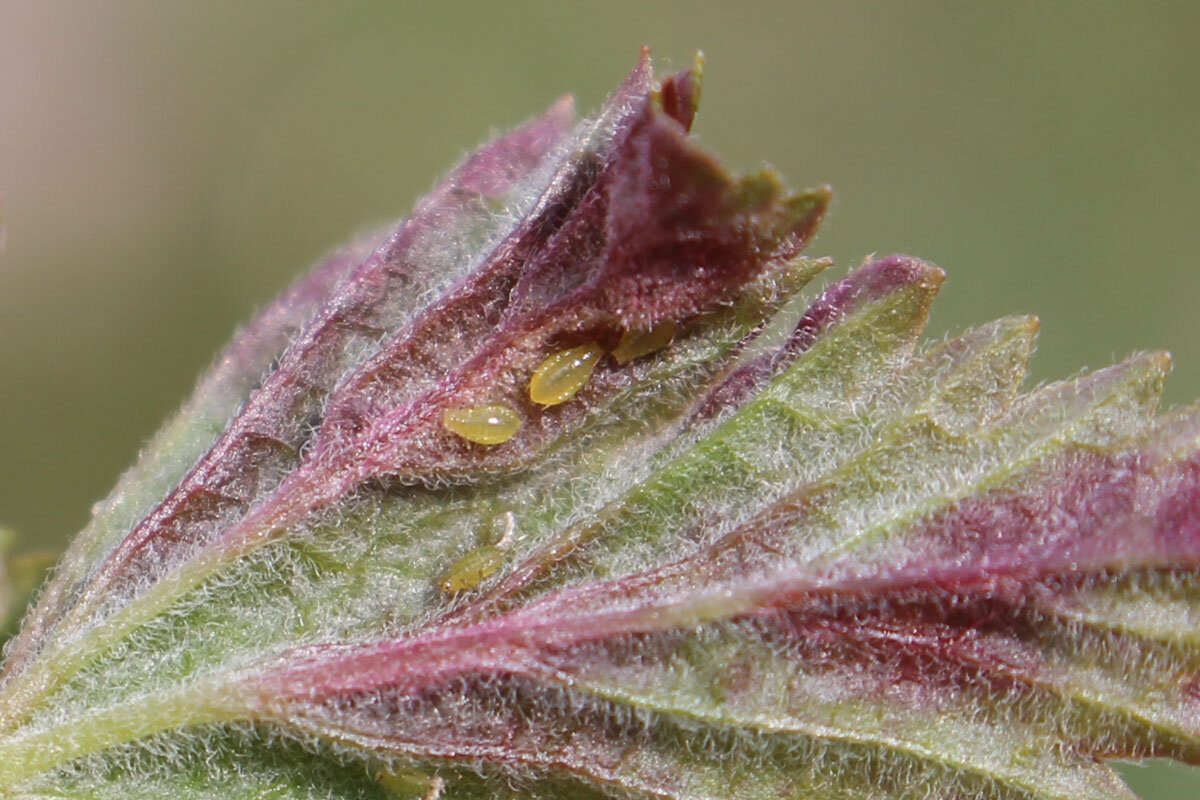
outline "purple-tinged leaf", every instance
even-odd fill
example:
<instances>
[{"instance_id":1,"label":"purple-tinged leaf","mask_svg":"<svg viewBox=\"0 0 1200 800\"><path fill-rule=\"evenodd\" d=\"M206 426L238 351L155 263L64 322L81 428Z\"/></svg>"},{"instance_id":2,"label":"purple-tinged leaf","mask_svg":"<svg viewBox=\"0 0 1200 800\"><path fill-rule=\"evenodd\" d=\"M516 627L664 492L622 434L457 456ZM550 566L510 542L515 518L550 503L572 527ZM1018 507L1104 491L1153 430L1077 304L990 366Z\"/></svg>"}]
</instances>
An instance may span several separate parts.
<instances>
[{"instance_id":1,"label":"purple-tinged leaf","mask_svg":"<svg viewBox=\"0 0 1200 800\"><path fill-rule=\"evenodd\" d=\"M700 94L700 67L654 82L646 55L596 119L571 128L568 102L470 156L400 226L337 254L260 315L233 343L189 403L102 504L9 647L0 690L0 795L64 797L485 797L806 798L1131 798L1103 759L1160 756L1200 762L1200 410L1157 411L1169 360L1156 352L1021 395L1037 320L1005 318L924 348L919 343L942 270L902 255L867 262L798 310L790 301L828 262L799 259L830 202L827 188L789 195L771 171L736 179L688 138Z\"/></svg>"},{"instance_id":2,"label":"purple-tinged leaf","mask_svg":"<svg viewBox=\"0 0 1200 800\"><path fill-rule=\"evenodd\" d=\"M21 665L21 656L28 657L39 648L49 626L55 623L89 574L96 570L105 553L115 547L128 532L181 479L196 460L212 447L215 439L300 330L332 292L335 285L377 245L370 238L336 252L288 289L276 302L258 314L217 359L209 373L201 381L186 406L160 431L107 499L95 505L91 521L62 558L33 615L26 621L20 642L5 665L4 681Z\"/></svg>"}]
</instances>

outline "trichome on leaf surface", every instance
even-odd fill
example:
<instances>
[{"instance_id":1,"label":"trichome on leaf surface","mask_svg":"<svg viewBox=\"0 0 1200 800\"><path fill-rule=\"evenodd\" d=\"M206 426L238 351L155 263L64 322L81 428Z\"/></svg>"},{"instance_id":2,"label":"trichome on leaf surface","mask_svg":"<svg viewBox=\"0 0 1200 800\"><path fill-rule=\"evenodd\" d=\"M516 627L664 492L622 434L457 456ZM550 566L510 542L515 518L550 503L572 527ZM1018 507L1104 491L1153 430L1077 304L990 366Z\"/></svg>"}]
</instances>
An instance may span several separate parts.
<instances>
[{"instance_id":1,"label":"trichome on leaf surface","mask_svg":"<svg viewBox=\"0 0 1200 800\"><path fill-rule=\"evenodd\" d=\"M687 138L700 93L699 66L655 82L646 55L595 119L574 124L569 101L469 156L403 223L336 252L243 330L67 551L8 647L0 683L0 795L66 798L282 798L418 796L528 798L1131 798L1104 759L1158 756L1200 762L1200 407L1157 413L1168 357L1146 353L1092 374L1020 393L1038 324L1030 317L1005 318L936 344L919 343L942 271L903 255L868 261L803 305L790 302L829 262L801 258L831 199L826 188L790 194L770 170L736 179Z\"/></svg>"}]
</instances>

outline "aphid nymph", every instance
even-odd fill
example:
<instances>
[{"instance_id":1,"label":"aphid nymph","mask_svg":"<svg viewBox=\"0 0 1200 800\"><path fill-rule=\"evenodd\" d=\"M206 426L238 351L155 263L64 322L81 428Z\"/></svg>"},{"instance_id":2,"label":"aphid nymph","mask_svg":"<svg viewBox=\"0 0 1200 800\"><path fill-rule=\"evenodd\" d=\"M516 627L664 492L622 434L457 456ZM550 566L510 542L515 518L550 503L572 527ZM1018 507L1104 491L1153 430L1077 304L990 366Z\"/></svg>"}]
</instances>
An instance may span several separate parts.
<instances>
[{"instance_id":1,"label":"aphid nymph","mask_svg":"<svg viewBox=\"0 0 1200 800\"><path fill-rule=\"evenodd\" d=\"M571 399L589 380L598 362L604 353L604 349L596 343L590 343L558 352L550 356L535 370L529 384L529 396L534 402L544 405L556 405Z\"/></svg>"},{"instance_id":2,"label":"aphid nymph","mask_svg":"<svg viewBox=\"0 0 1200 800\"><path fill-rule=\"evenodd\" d=\"M521 421L516 411L506 406L498 405L484 405L471 407L448 409L443 416L443 426L460 437L474 443L486 445L496 445L504 443L513 437L520 427Z\"/></svg>"}]
</instances>

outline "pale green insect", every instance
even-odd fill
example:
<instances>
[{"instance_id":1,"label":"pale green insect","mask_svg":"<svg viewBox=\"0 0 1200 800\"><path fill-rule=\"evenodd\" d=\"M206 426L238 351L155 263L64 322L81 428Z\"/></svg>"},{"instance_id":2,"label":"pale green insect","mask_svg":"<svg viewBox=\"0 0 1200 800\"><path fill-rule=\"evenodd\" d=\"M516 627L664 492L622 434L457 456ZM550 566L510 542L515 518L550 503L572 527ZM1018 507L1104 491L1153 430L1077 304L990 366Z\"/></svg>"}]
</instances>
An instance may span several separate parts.
<instances>
[{"instance_id":1,"label":"pale green insect","mask_svg":"<svg viewBox=\"0 0 1200 800\"><path fill-rule=\"evenodd\" d=\"M515 435L521 424L521 420L515 411L507 406L495 405L485 405L472 407L448 409L443 416L443 427L468 441L485 445L497 445L506 442Z\"/></svg>"},{"instance_id":2,"label":"pale green insect","mask_svg":"<svg viewBox=\"0 0 1200 800\"><path fill-rule=\"evenodd\" d=\"M612 352L614 359L622 365L630 361L663 349L670 345L676 333L676 323L672 320L663 320L647 331L627 330L623 333L617 346Z\"/></svg>"},{"instance_id":3,"label":"pale green insect","mask_svg":"<svg viewBox=\"0 0 1200 800\"><path fill-rule=\"evenodd\" d=\"M485 545L470 551L457 561L440 580L439 587L444 593L453 594L473 589L499 570L503 566L505 559L505 551L495 545Z\"/></svg>"},{"instance_id":4,"label":"pale green insect","mask_svg":"<svg viewBox=\"0 0 1200 800\"><path fill-rule=\"evenodd\" d=\"M604 351L598 344L591 343L561 351L550 356L535 370L530 381L529 390L530 397L534 402L544 405L554 405L562 403L570 399L587 383Z\"/></svg>"},{"instance_id":5,"label":"pale green insect","mask_svg":"<svg viewBox=\"0 0 1200 800\"><path fill-rule=\"evenodd\" d=\"M375 777L379 784L396 796L413 800L420 798L424 800L438 800L442 795L445 788L446 782L442 777L412 769L383 772Z\"/></svg>"},{"instance_id":6,"label":"pale green insect","mask_svg":"<svg viewBox=\"0 0 1200 800\"><path fill-rule=\"evenodd\" d=\"M503 517L503 530L501 538L493 544L485 545L471 550L453 564L438 584L441 591L447 594L455 594L473 589L497 572L504 565L508 548L511 544L516 528L516 522L514 513L508 510Z\"/></svg>"}]
</instances>

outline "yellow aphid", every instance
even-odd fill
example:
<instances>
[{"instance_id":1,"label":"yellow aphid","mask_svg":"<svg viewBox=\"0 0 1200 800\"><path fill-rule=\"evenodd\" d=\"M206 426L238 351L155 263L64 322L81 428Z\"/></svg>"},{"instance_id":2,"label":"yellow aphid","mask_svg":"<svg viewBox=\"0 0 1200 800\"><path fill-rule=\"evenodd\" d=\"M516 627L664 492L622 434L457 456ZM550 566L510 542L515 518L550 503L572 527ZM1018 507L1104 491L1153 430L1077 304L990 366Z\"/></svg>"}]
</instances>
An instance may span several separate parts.
<instances>
[{"instance_id":1,"label":"yellow aphid","mask_svg":"<svg viewBox=\"0 0 1200 800\"><path fill-rule=\"evenodd\" d=\"M486 545L470 551L457 561L448 571L439 583L439 588L448 595L473 589L500 569L505 559L505 551L497 545Z\"/></svg>"},{"instance_id":2,"label":"yellow aphid","mask_svg":"<svg viewBox=\"0 0 1200 800\"><path fill-rule=\"evenodd\" d=\"M499 405L485 405L472 407L448 409L443 416L443 425L446 429L471 442L487 445L496 445L506 442L515 435L522 423L514 409Z\"/></svg>"},{"instance_id":3,"label":"yellow aphid","mask_svg":"<svg viewBox=\"0 0 1200 800\"><path fill-rule=\"evenodd\" d=\"M566 401L573 397L588 381L604 351L598 344L592 343L561 351L550 356L537 368L532 377L529 386L530 397L534 402L544 405L555 405Z\"/></svg>"},{"instance_id":4,"label":"yellow aphid","mask_svg":"<svg viewBox=\"0 0 1200 800\"><path fill-rule=\"evenodd\" d=\"M653 353L666 347L672 342L676 332L676 323L672 320L663 320L648 331L626 330L622 335L617 347L613 350L612 355L619 364L624 364L634 359Z\"/></svg>"}]
</instances>

